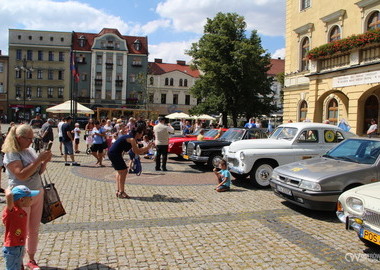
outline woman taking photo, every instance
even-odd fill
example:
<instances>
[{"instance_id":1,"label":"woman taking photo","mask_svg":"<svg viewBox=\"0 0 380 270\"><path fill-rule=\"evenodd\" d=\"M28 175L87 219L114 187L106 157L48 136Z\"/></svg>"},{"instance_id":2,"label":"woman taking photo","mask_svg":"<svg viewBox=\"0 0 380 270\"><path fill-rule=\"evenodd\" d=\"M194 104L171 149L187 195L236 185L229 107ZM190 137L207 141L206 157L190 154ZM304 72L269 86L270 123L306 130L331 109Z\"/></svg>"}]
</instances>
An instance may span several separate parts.
<instances>
[{"instance_id":1,"label":"woman taking photo","mask_svg":"<svg viewBox=\"0 0 380 270\"><path fill-rule=\"evenodd\" d=\"M115 170L117 171L116 180L117 187L116 192L116 197L121 198L130 198L125 192L124 186L128 172L128 167L125 162L123 158L123 152L127 152L132 149L133 152L138 155L146 152L152 147L153 143L149 143L148 146L141 148L138 147L137 140L141 139L144 133L145 127L140 125L137 129L133 130L127 135L123 135L118 137L111 147L108 152L108 156Z\"/></svg>"},{"instance_id":2,"label":"woman taking photo","mask_svg":"<svg viewBox=\"0 0 380 270\"><path fill-rule=\"evenodd\" d=\"M34 136L32 128L26 124L12 127L5 140L1 150L5 153L4 160L4 164L9 180L9 187L12 188L19 185L24 185L33 190L40 190L39 194L33 198L32 203L29 207L23 208L27 214L28 221L26 245L26 249L29 259L27 266L30 269L39 269L34 257L37 250L39 228L41 220L44 194L40 175L45 171L47 163L51 160L52 155L50 150L42 152L38 155L36 153L34 149L29 147L33 140Z\"/></svg>"}]
</instances>

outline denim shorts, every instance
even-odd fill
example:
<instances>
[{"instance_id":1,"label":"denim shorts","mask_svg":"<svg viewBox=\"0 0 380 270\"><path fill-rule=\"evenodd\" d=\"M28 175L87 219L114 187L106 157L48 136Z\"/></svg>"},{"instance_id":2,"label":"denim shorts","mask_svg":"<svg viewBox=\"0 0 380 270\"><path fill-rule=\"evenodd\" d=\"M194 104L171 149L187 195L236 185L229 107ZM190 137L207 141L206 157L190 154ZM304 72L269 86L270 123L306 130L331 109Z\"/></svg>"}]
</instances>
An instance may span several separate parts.
<instances>
[{"instance_id":1,"label":"denim shorts","mask_svg":"<svg viewBox=\"0 0 380 270\"><path fill-rule=\"evenodd\" d=\"M5 269L8 270L20 269L23 264L24 246L14 246L12 247L3 247L3 254L5 265Z\"/></svg>"},{"instance_id":2,"label":"denim shorts","mask_svg":"<svg viewBox=\"0 0 380 270\"><path fill-rule=\"evenodd\" d=\"M63 141L64 147L64 153L67 155L73 155L73 145L72 141L65 141L64 143Z\"/></svg>"}]
</instances>

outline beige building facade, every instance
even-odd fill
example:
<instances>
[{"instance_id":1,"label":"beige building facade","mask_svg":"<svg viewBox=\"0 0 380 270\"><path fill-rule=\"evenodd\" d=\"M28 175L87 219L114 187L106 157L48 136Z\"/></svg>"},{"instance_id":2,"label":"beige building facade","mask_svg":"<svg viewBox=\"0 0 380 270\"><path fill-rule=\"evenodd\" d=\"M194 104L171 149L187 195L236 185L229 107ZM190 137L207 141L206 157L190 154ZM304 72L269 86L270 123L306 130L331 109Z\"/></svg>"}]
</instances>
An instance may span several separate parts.
<instances>
[{"instance_id":1,"label":"beige building facade","mask_svg":"<svg viewBox=\"0 0 380 270\"><path fill-rule=\"evenodd\" d=\"M1 50L0 51L0 119L3 123L8 121L7 117L8 119L7 112L7 105L8 85L8 67L9 57L5 55L2 55Z\"/></svg>"},{"instance_id":2,"label":"beige building facade","mask_svg":"<svg viewBox=\"0 0 380 270\"><path fill-rule=\"evenodd\" d=\"M344 121L348 123L351 131L359 135L365 134L372 118L378 122L379 117L380 85L380 43L371 41L362 46L354 46L352 35L356 35L360 40L369 31L378 31L380 27L380 0L367 0L357 1L337 0L333 1L321 0L287 0L286 13L286 43L284 105L284 121L302 121L323 122L327 120L332 124L338 124ZM340 50L331 49L330 45L340 46L344 43L345 48ZM311 54L317 48L317 53Z\"/></svg>"}]
</instances>

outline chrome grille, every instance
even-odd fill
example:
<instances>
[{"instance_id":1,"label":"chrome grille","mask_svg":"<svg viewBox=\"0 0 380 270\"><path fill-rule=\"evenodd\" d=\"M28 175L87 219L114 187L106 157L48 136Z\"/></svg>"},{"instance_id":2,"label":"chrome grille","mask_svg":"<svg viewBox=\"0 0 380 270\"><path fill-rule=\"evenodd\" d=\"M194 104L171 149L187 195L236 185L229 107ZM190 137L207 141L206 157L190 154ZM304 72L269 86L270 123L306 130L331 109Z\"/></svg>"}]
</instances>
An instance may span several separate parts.
<instances>
[{"instance_id":1,"label":"chrome grille","mask_svg":"<svg viewBox=\"0 0 380 270\"><path fill-rule=\"evenodd\" d=\"M367 209L365 209L365 212L363 218L364 219L366 224L374 226L378 228L380 228L380 214Z\"/></svg>"},{"instance_id":2,"label":"chrome grille","mask_svg":"<svg viewBox=\"0 0 380 270\"><path fill-rule=\"evenodd\" d=\"M227 156L227 160L229 167L238 167L239 165L239 160L238 160L235 158L228 158Z\"/></svg>"},{"instance_id":3,"label":"chrome grille","mask_svg":"<svg viewBox=\"0 0 380 270\"><path fill-rule=\"evenodd\" d=\"M282 176L284 175L279 175L279 179L278 180L287 184L294 186L299 186L299 185L301 181L301 180L293 178Z\"/></svg>"}]
</instances>

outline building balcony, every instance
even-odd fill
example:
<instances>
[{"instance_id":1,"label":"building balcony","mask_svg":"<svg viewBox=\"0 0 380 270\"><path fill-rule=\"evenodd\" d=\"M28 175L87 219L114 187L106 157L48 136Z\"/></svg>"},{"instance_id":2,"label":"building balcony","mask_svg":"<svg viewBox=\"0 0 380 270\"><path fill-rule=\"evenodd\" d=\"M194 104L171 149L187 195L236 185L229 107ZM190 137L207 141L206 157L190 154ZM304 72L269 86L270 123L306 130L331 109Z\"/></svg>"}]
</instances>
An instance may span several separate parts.
<instances>
[{"instance_id":1,"label":"building balcony","mask_svg":"<svg viewBox=\"0 0 380 270\"><path fill-rule=\"evenodd\" d=\"M113 69L113 63L106 63L106 69Z\"/></svg>"},{"instance_id":2,"label":"building balcony","mask_svg":"<svg viewBox=\"0 0 380 270\"><path fill-rule=\"evenodd\" d=\"M118 87L122 87L123 85L123 80L116 80L115 82L115 86Z\"/></svg>"}]
</instances>

